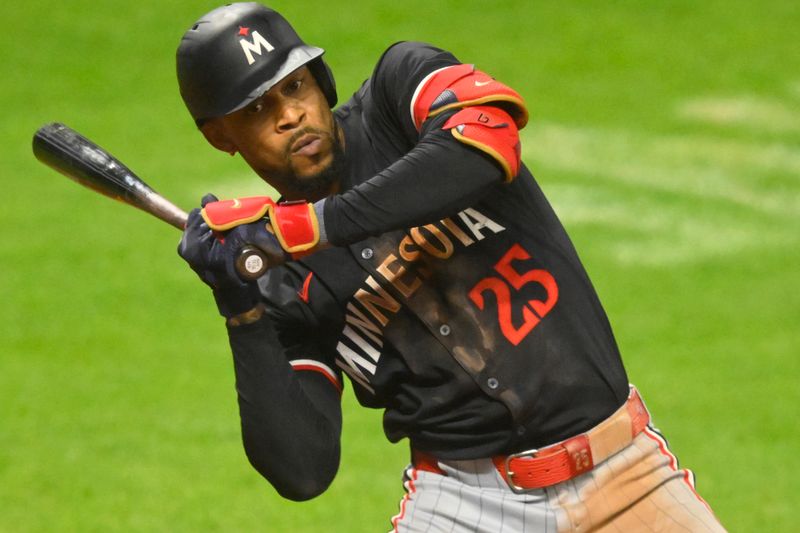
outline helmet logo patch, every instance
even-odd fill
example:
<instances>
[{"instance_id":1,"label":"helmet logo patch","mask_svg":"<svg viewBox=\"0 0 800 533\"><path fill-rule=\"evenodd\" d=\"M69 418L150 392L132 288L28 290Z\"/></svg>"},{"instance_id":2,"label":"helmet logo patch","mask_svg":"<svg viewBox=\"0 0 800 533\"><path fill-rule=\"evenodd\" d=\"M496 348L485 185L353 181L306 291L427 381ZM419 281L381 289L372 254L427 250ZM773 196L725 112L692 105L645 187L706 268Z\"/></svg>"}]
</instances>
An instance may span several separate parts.
<instances>
[{"instance_id":1,"label":"helmet logo patch","mask_svg":"<svg viewBox=\"0 0 800 533\"><path fill-rule=\"evenodd\" d=\"M249 34L249 28L240 26L239 27L238 35L241 36L248 36Z\"/></svg>"},{"instance_id":2,"label":"helmet logo patch","mask_svg":"<svg viewBox=\"0 0 800 533\"><path fill-rule=\"evenodd\" d=\"M252 54L262 55L262 49L269 53L275 49L265 38L260 35L258 31L252 31L251 34L253 41L251 42L244 38L240 39L240 43L247 59L248 65L252 65L256 61ZM244 31L246 36L249 28L239 26L239 34L240 36Z\"/></svg>"}]
</instances>

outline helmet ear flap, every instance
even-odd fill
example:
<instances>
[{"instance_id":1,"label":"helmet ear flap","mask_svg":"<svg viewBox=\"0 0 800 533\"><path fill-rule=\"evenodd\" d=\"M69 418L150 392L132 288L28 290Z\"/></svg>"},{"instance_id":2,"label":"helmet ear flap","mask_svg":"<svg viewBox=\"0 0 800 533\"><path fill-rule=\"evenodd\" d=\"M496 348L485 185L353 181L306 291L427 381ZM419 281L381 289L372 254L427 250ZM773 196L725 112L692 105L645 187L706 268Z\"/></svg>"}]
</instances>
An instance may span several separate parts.
<instances>
[{"instance_id":1,"label":"helmet ear flap","mask_svg":"<svg viewBox=\"0 0 800 533\"><path fill-rule=\"evenodd\" d=\"M321 58L310 61L308 66L317 83L325 96L330 108L335 106L338 100L335 82L331 69Z\"/></svg>"}]
</instances>

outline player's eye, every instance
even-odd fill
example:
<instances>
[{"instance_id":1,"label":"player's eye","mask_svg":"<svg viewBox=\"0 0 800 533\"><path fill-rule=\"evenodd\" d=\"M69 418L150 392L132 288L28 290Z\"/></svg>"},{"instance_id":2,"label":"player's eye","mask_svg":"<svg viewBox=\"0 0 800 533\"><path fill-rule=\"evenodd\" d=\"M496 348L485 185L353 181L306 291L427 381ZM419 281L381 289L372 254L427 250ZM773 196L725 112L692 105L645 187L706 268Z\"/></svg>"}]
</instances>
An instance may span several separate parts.
<instances>
[{"instance_id":1,"label":"player's eye","mask_svg":"<svg viewBox=\"0 0 800 533\"><path fill-rule=\"evenodd\" d=\"M262 101L258 100L257 101L250 105L246 107L246 112L251 115L256 114L262 111L264 107L264 105Z\"/></svg>"},{"instance_id":2,"label":"player's eye","mask_svg":"<svg viewBox=\"0 0 800 533\"><path fill-rule=\"evenodd\" d=\"M303 84L302 78L296 78L287 84L284 88L284 94L288 95L293 94L300 90Z\"/></svg>"}]
</instances>

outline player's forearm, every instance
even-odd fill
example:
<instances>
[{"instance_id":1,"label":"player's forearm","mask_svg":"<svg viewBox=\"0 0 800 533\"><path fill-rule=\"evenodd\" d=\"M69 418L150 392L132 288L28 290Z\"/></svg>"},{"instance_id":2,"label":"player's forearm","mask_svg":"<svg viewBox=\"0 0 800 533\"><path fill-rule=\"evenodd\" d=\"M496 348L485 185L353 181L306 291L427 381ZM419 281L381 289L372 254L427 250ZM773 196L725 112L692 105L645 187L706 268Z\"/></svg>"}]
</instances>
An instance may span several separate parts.
<instances>
[{"instance_id":1,"label":"player's forearm","mask_svg":"<svg viewBox=\"0 0 800 533\"><path fill-rule=\"evenodd\" d=\"M483 196L489 188L500 183L502 179L502 170L483 154L454 140L448 131L439 131L429 135L405 156L367 181L341 194L326 199L322 207L326 238L330 243L341 246L390 231L434 222L470 206Z\"/></svg>"},{"instance_id":2,"label":"player's forearm","mask_svg":"<svg viewBox=\"0 0 800 533\"><path fill-rule=\"evenodd\" d=\"M296 501L309 499L321 494L335 477L339 462L341 423L341 413L338 393L323 376L313 372L295 372L281 352L268 319L251 324L228 329L233 353L243 441L248 458L255 469L271 483L282 496Z\"/></svg>"}]
</instances>

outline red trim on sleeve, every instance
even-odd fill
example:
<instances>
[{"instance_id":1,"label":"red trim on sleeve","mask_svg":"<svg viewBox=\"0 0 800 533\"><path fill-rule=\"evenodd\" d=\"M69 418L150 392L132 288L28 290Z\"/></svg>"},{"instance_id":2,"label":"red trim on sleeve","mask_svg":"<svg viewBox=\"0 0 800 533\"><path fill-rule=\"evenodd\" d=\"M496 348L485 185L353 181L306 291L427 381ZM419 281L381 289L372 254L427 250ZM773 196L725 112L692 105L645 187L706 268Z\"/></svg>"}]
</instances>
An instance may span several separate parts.
<instances>
[{"instance_id":1,"label":"red trim on sleeve","mask_svg":"<svg viewBox=\"0 0 800 533\"><path fill-rule=\"evenodd\" d=\"M325 364L315 360L309 359L298 359L289 362L295 371L305 370L303 371L313 371L318 372L325 376L330 381L340 394L342 393L343 389L342 385L335 373Z\"/></svg>"}]
</instances>

